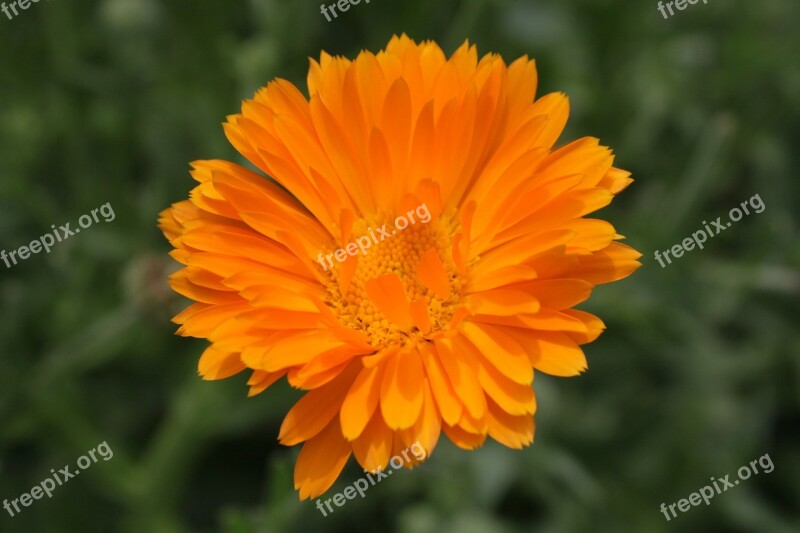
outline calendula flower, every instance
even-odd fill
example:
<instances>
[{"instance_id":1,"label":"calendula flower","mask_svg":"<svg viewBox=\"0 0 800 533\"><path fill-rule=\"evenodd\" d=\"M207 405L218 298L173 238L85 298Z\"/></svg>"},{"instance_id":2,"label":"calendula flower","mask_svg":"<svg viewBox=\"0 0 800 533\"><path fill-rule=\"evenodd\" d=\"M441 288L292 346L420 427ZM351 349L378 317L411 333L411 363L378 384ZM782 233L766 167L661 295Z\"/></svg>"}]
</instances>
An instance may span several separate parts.
<instances>
[{"instance_id":1,"label":"calendula flower","mask_svg":"<svg viewBox=\"0 0 800 533\"><path fill-rule=\"evenodd\" d=\"M476 48L465 43L448 60L435 42L416 43L406 36L394 37L380 53L361 52L354 61L322 53L320 61L310 61L307 97L288 81L276 79L243 104L241 114L230 116L224 128L229 140L263 175L225 160L195 161L192 175L199 183L186 200L163 211L159 223L184 268L170 278L173 289L196 302L175 318L181 335L208 339L211 343L199 360L199 374L206 379L222 379L249 369L250 395L258 394L283 377L306 393L288 413L278 433L281 444L303 444L295 469L295 485L302 498L315 497L331 487L352 454L365 470L385 469L390 458L418 441L430 457L442 432L459 448L479 448L488 436L509 447L522 448L533 441L536 404L532 384L535 370L558 376L574 376L587 368L581 346L594 340L605 327L598 317L572 308L587 299L595 285L624 278L637 268L639 253L623 244L611 223L584 216L605 206L632 181L627 172L614 167L611 151L588 136L554 149L568 116L568 99L561 93L535 98L537 75L534 62L525 56L508 65L496 54L478 58ZM321 259L413 212L430 214L429 220L371 241L369 249L329 262ZM406 457L409 467L419 459Z\"/></svg>"}]
</instances>

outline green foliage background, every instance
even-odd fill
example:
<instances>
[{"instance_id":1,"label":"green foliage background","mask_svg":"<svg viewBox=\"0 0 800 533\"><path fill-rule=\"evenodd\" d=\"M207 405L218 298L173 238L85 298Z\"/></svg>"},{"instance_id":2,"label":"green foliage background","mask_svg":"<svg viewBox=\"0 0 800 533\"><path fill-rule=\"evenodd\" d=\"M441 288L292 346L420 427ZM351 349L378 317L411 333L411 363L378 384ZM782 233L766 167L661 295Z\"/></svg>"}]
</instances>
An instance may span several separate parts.
<instances>
[{"instance_id":1,"label":"green foliage background","mask_svg":"<svg viewBox=\"0 0 800 533\"><path fill-rule=\"evenodd\" d=\"M11 21L0 15L0 248L11 250L109 201L117 217L11 269L0 266L0 498L12 499L105 440L115 453L13 518L0 509L0 531L53 532L311 531L489 532L556 531L800 531L800 379L798 201L800 86L800 4L792 0L700 2L664 21L653 0L424 0L363 2L328 24L314 1L74 0L36 3ZM192 185L187 164L194 159L241 159L227 143L219 124L267 81L279 76L304 86L308 58L323 50L352 57L362 48L376 51L402 31L417 39L435 39L450 53L467 37L484 53L496 50L509 61L525 53L537 59L541 93L564 90L571 96L571 120L562 142L590 134L616 149L618 166L632 170L637 181L603 212L643 255L644 266L628 280L599 288L584 307L605 319L609 330L587 349L590 371L573 380L537 375L537 442L520 453L491 443L470 454L442 441L426 467L394 476L324 519L310 502L298 502L290 476L298 450L277 445L278 426L299 393L284 384L247 400L244 374L221 382L202 382L195 374L202 341L175 337L169 318L186 304L167 289L164 277L175 268L155 224L158 211L186 197ZM757 193L768 206L663 270L652 258L656 249L664 250ZM661 502L672 503L767 453L776 466L669 522L659 512ZM362 475L352 460L328 497Z\"/></svg>"}]
</instances>

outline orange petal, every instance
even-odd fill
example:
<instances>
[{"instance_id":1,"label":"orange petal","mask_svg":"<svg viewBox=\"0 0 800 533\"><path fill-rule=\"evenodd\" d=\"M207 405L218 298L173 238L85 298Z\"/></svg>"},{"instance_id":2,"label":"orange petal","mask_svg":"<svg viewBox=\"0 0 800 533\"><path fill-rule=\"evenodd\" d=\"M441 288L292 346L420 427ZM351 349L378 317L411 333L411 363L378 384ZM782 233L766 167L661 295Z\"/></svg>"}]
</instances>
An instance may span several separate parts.
<instances>
[{"instance_id":1,"label":"orange petal","mask_svg":"<svg viewBox=\"0 0 800 533\"><path fill-rule=\"evenodd\" d=\"M427 342L420 348L420 352L432 393L442 417L448 425L455 425L460 418L463 407L461 402L456 394L434 349Z\"/></svg>"},{"instance_id":2,"label":"orange petal","mask_svg":"<svg viewBox=\"0 0 800 533\"><path fill-rule=\"evenodd\" d=\"M418 183L416 190L416 196L420 198L422 204L426 205L434 222L441 213L443 208L443 204L439 184L429 179L423 179Z\"/></svg>"},{"instance_id":3,"label":"orange petal","mask_svg":"<svg viewBox=\"0 0 800 533\"><path fill-rule=\"evenodd\" d=\"M616 168L612 167L601 180L597 185L606 188L613 194L617 194L623 190L634 181L634 180L629 177L632 173Z\"/></svg>"},{"instance_id":4,"label":"orange petal","mask_svg":"<svg viewBox=\"0 0 800 533\"><path fill-rule=\"evenodd\" d=\"M378 469L385 470L391 457L392 446L394 435L393 431L388 427L379 413L375 413L359 437L352 441L351 445L356 459L361 466L372 473Z\"/></svg>"},{"instance_id":5,"label":"orange petal","mask_svg":"<svg viewBox=\"0 0 800 533\"><path fill-rule=\"evenodd\" d=\"M427 334L430 330L432 325L430 319L428 311L428 303L421 297L413 301L410 306L411 317L414 324L423 334Z\"/></svg>"},{"instance_id":6,"label":"orange petal","mask_svg":"<svg viewBox=\"0 0 800 533\"><path fill-rule=\"evenodd\" d=\"M540 304L535 297L528 293L521 290L509 289L495 289L474 294L467 296L464 300L474 314L507 316L525 313L532 314L538 312L540 308Z\"/></svg>"},{"instance_id":7,"label":"orange petal","mask_svg":"<svg viewBox=\"0 0 800 533\"><path fill-rule=\"evenodd\" d=\"M284 419L279 432L279 440L283 445L290 446L310 439L320 433L338 413L346 394L352 383L358 369L357 365L352 365L332 382L320 388L309 391L292 407ZM337 422L336 432L341 437L341 431Z\"/></svg>"},{"instance_id":8,"label":"orange petal","mask_svg":"<svg viewBox=\"0 0 800 533\"><path fill-rule=\"evenodd\" d=\"M248 364L253 368L257 368L268 371L277 371L291 366L302 365L307 363L315 357L332 349L339 348L357 353L361 351L360 347L349 346L326 329L299 331L283 338L279 343L273 343L265 353L260 361L249 359Z\"/></svg>"},{"instance_id":9,"label":"orange petal","mask_svg":"<svg viewBox=\"0 0 800 533\"><path fill-rule=\"evenodd\" d=\"M315 498L331 487L340 474L351 454L351 445L341 435L338 420L332 419L318 435L304 444L297 459L294 472L295 489L300 491L298 496L302 499Z\"/></svg>"},{"instance_id":10,"label":"orange petal","mask_svg":"<svg viewBox=\"0 0 800 533\"><path fill-rule=\"evenodd\" d=\"M224 379L238 373L246 368L245 364L241 360L240 353L229 353L221 350L212 345L207 348L202 354L198 364L198 372L201 377L206 380L213 380Z\"/></svg>"},{"instance_id":11,"label":"orange petal","mask_svg":"<svg viewBox=\"0 0 800 533\"><path fill-rule=\"evenodd\" d=\"M394 187L393 196L397 197L399 193L408 190L407 176L408 158L412 124L411 96L409 86L403 78L398 78L391 85L385 99L382 116L381 129L385 132L394 171Z\"/></svg>"},{"instance_id":12,"label":"orange petal","mask_svg":"<svg viewBox=\"0 0 800 533\"><path fill-rule=\"evenodd\" d=\"M339 245L344 248L349 243L355 216L352 210L348 208L349 209L343 209L340 213L339 221L341 234L340 235L341 240Z\"/></svg>"},{"instance_id":13,"label":"orange petal","mask_svg":"<svg viewBox=\"0 0 800 533\"><path fill-rule=\"evenodd\" d=\"M433 453L441 432L441 418L434 401L430 386L426 381L424 385L424 401L421 415L413 426L398 433L403 445L415 452L411 458L405 462L410 467L423 461Z\"/></svg>"},{"instance_id":14,"label":"orange petal","mask_svg":"<svg viewBox=\"0 0 800 533\"><path fill-rule=\"evenodd\" d=\"M369 422L379 402L381 385L383 374L383 366L361 369L358 375L347 393L342 405L340 416L342 431L345 438L351 441L360 435Z\"/></svg>"},{"instance_id":15,"label":"orange petal","mask_svg":"<svg viewBox=\"0 0 800 533\"><path fill-rule=\"evenodd\" d=\"M588 299L594 286L586 281L575 279L550 279L546 280L538 280L521 284L519 288L530 294L540 302L542 307L557 310L561 310L570 308Z\"/></svg>"},{"instance_id":16,"label":"orange petal","mask_svg":"<svg viewBox=\"0 0 800 533\"><path fill-rule=\"evenodd\" d=\"M564 93L551 93L535 101L534 105L539 113L548 116L547 124L535 143L539 146L551 147L557 140L566 124L569 114L569 103L568 99Z\"/></svg>"},{"instance_id":17,"label":"orange petal","mask_svg":"<svg viewBox=\"0 0 800 533\"><path fill-rule=\"evenodd\" d=\"M252 287L240 291L243 297L249 300L251 305L255 307L261 307L308 313L313 313L317 311L317 308L312 300L308 296L278 287Z\"/></svg>"},{"instance_id":18,"label":"orange petal","mask_svg":"<svg viewBox=\"0 0 800 533\"><path fill-rule=\"evenodd\" d=\"M478 434L470 433L462 429L458 426L453 426L443 425L442 428L444 432L454 445L465 450L473 450L483 445L485 441L487 434Z\"/></svg>"},{"instance_id":19,"label":"orange petal","mask_svg":"<svg viewBox=\"0 0 800 533\"><path fill-rule=\"evenodd\" d=\"M476 369L472 368L455 350L452 339L443 338L435 340L436 353L456 394L473 418L480 418L484 416L486 408L484 394L476 376Z\"/></svg>"},{"instance_id":20,"label":"orange petal","mask_svg":"<svg viewBox=\"0 0 800 533\"><path fill-rule=\"evenodd\" d=\"M287 373L284 371L272 373L256 370L255 370L247 383L250 387L248 394L248 398L261 393L268 388Z\"/></svg>"},{"instance_id":21,"label":"orange petal","mask_svg":"<svg viewBox=\"0 0 800 533\"><path fill-rule=\"evenodd\" d=\"M462 335L477 348L495 368L512 380L521 384L530 384L533 379L533 373L528 356L519 344L500 327L486 324L479 324L472 322L465 322L462 326Z\"/></svg>"},{"instance_id":22,"label":"orange petal","mask_svg":"<svg viewBox=\"0 0 800 533\"><path fill-rule=\"evenodd\" d=\"M218 305L212 305L195 311L194 305L191 307L192 311L189 315L182 313L175 318L175 320L182 319L182 325L176 332L178 335L202 338L207 338L226 321L233 318L242 312L250 309L247 304L237 303L232 304Z\"/></svg>"},{"instance_id":23,"label":"orange petal","mask_svg":"<svg viewBox=\"0 0 800 533\"><path fill-rule=\"evenodd\" d=\"M486 393L487 398L491 398L496 403L506 412L513 415L532 415L536 409L536 403L533 388L530 384L520 384L513 381L500 372L490 363L485 355L476 349L468 342L460 342L456 341L456 345L463 349L465 354L469 354L477 369L477 375L479 383Z\"/></svg>"},{"instance_id":24,"label":"orange petal","mask_svg":"<svg viewBox=\"0 0 800 533\"><path fill-rule=\"evenodd\" d=\"M297 388L308 389L317 388L338 376L343 368L355 358L361 355L365 351L348 345L343 347L333 349L320 354L306 364L302 366L292 380L290 380L290 384Z\"/></svg>"},{"instance_id":25,"label":"orange petal","mask_svg":"<svg viewBox=\"0 0 800 533\"><path fill-rule=\"evenodd\" d=\"M421 284L443 299L449 298L450 294L450 287L448 275L445 267L434 248L430 248L421 258L418 265L416 275Z\"/></svg>"},{"instance_id":26,"label":"orange petal","mask_svg":"<svg viewBox=\"0 0 800 533\"><path fill-rule=\"evenodd\" d=\"M549 230L525 236L497 247L488 252L484 253L471 274L476 277L486 276L497 269L509 266L522 264L527 260L554 248L561 246L575 239L577 233L570 229L560 229L556 230Z\"/></svg>"},{"instance_id":27,"label":"orange petal","mask_svg":"<svg viewBox=\"0 0 800 533\"><path fill-rule=\"evenodd\" d=\"M566 334L559 332L548 332L509 328L508 331L528 353L531 363L536 370L552 375L566 377L577 375L588 368L585 356L578 344Z\"/></svg>"},{"instance_id":28,"label":"orange petal","mask_svg":"<svg viewBox=\"0 0 800 533\"><path fill-rule=\"evenodd\" d=\"M288 311L283 309L263 308L259 308L239 314L239 319L253 322L263 329L280 330L315 329L324 326L323 317L320 313L314 312L304 312Z\"/></svg>"},{"instance_id":29,"label":"orange petal","mask_svg":"<svg viewBox=\"0 0 800 533\"><path fill-rule=\"evenodd\" d=\"M523 325L531 329L550 331L560 331L573 332L581 334L587 333L587 326L580 320L564 312L547 309L540 309L540 311L534 315L527 315L518 317Z\"/></svg>"},{"instance_id":30,"label":"orange petal","mask_svg":"<svg viewBox=\"0 0 800 533\"><path fill-rule=\"evenodd\" d=\"M493 439L506 446L513 449L520 449L531 444L534 436L534 421L532 415L522 415L516 416L509 414L489 399L487 416L488 420L489 434Z\"/></svg>"},{"instance_id":31,"label":"orange petal","mask_svg":"<svg viewBox=\"0 0 800 533\"><path fill-rule=\"evenodd\" d=\"M199 302L213 304L232 304L242 302L242 297L234 292L213 290L195 284L186 278L185 269L170 276L169 283L173 290L189 299Z\"/></svg>"},{"instance_id":32,"label":"orange petal","mask_svg":"<svg viewBox=\"0 0 800 533\"><path fill-rule=\"evenodd\" d=\"M457 307L454 312L449 325L450 330L455 331L458 327L462 320L471 314L467 308L463 307Z\"/></svg>"},{"instance_id":33,"label":"orange petal","mask_svg":"<svg viewBox=\"0 0 800 533\"><path fill-rule=\"evenodd\" d=\"M386 424L393 430L408 428L416 422L421 412L423 401L423 369L419 354L416 349L405 352L400 352L392 356L387 362L381 385L381 411Z\"/></svg>"},{"instance_id":34,"label":"orange petal","mask_svg":"<svg viewBox=\"0 0 800 533\"><path fill-rule=\"evenodd\" d=\"M339 286L341 294L347 294L357 269L359 258L358 256L352 256L348 255L345 261L340 266L341 269L339 279Z\"/></svg>"},{"instance_id":35,"label":"orange petal","mask_svg":"<svg viewBox=\"0 0 800 533\"><path fill-rule=\"evenodd\" d=\"M519 265L512 265L499 268L490 274L485 273L481 276L470 275L464 294L477 293L513 284L532 280L537 277L537 271L527 266Z\"/></svg>"},{"instance_id":36,"label":"orange petal","mask_svg":"<svg viewBox=\"0 0 800 533\"><path fill-rule=\"evenodd\" d=\"M592 254L579 257L577 267L570 274L595 284L606 283L625 278L642 265L637 260L642 256L639 252L621 243L612 242L609 246Z\"/></svg>"},{"instance_id":37,"label":"orange petal","mask_svg":"<svg viewBox=\"0 0 800 533\"><path fill-rule=\"evenodd\" d=\"M479 418L475 418L470 415L469 411L464 410L459 421L458 426L462 429L470 433L485 435L488 431L488 420L486 414L485 414Z\"/></svg>"},{"instance_id":38,"label":"orange petal","mask_svg":"<svg viewBox=\"0 0 800 533\"><path fill-rule=\"evenodd\" d=\"M401 279L395 274L386 274L366 281L365 288L368 296L383 314L389 320L398 326L404 329L409 329L413 324L409 307Z\"/></svg>"},{"instance_id":39,"label":"orange petal","mask_svg":"<svg viewBox=\"0 0 800 533\"><path fill-rule=\"evenodd\" d=\"M458 241L458 255L464 263L469 263L470 259L470 253L472 238L472 222L478 204L473 200L469 200L461 210L459 214L460 228L460 234L464 237Z\"/></svg>"},{"instance_id":40,"label":"orange petal","mask_svg":"<svg viewBox=\"0 0 800 533\"><path fill-rule=\"evenodd\" d=\"M370 172L372 179L370 182L376 202L380 205L390 205L392 188L391 181L394 174L392 164L389 146L383 133L377 127L373 127L370 135L369 146L369 160Z\"/></svg>"},{"instance_id":41,"label":"orange petal","mask_svg":"<svg viewBox=\"0 0 800 533\"><path fill-rule=\"evenodd\" d=\"M587 329L587 333L577 332L568 332L567 335L580 345L592 342L598 338L601 333L605 330L605 325L602 320L594 315L583 311L572 309L567 309L562 312L583 322Z\"/></svg>"},{"instance_id":42,"label":"orange petal","mask_svg":"<svg viewBox=\"0 0 800 533\"><path fill-rule=\"evenodd\" d=\"M436 155L433 153L435 141L434 108L434 101L429 101L420 111L416 119L410 151L409 175L412 180L417 180L416 186L412 189L423 202L429 207L434 220L441 214L443 205L438 182L432 180L428 178L430 171L429 165Z\"/></svg>"},{"instance_id":43,"label":"orange petal","mask_svg":"<svg viewBox=\"0 0 800 533\"><path fill-rule=\"evenodd\" d=\"M389 346L382 349L373 355L367 356L362 359L362 363L365 368L372 368L388 361L390 357L400 350L398 346Z\"/></svg>"}]
</instances>

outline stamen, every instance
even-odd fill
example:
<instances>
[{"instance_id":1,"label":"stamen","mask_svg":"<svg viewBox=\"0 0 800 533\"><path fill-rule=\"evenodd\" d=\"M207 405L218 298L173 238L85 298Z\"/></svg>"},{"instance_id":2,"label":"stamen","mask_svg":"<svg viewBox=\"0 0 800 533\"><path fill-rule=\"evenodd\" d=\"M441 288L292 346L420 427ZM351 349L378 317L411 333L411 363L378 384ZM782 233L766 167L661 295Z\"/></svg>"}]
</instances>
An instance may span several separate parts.
<instances>
[{"instance_id":1,"label":"stamen","mask_svg":"<svg viewBox=\"0 0 800 533\"><path fill-rule=\"evenodd\" d=\"M458 224L451 212L425 224L418 221L401 230L394 227L394 218L386 214L357 220L353 224L352 239L370 235L370 229L382 228L385 223L389 236L381 238L380 233L375 232L378 240L377 244L373 241L370 247L350 260L357 258L358 264L350 286L345 294L341 293L339 282L343 264L337 263L324 273L328 278L326 303L345 326L365 333L373 346L398 345L402 346L413 345L447 329L460 298L460 292L465 280L460 276L451 255L452 236L458 231ZM415 324L403 329L387 318L369 297L365 287L368 281L387 274L395 274L401 281L408 304L417 300L424 302L431 324L430 330L424 334ZM450 290L446 299L438 296L424 285L417 276L418 268L428 250L434 250L446 272ZM322 253L326 256L332 249ZM440 288L437 292L445 294Z\"/></svg>"}]
</instances>

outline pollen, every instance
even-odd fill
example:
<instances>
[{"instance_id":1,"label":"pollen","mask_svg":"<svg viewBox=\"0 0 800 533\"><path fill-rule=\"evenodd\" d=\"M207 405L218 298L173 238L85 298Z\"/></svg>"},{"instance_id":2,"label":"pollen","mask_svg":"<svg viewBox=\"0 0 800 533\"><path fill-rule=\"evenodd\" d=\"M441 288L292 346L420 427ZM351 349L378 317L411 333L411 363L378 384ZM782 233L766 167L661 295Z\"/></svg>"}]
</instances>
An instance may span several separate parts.
<instances>
[{"instance_id":1,"label":"pollen","mask_svg":"<svg viewBox=\"0 0 800 533\"><path fill-rule=\"evenodd\" d=\"M447 329L459 299L464 280L459 274L451 255L452 237L458 230L458 224L453 222L454 217L443 215L425 224L418 221L402 230L395 226L395 219L385 215L366 217L354 222L352 230L353 242L360 236L370 237L370 247L348 258L342 263L334 263L333 268L325 272L328 277L326 303L344 326L365 333L370 340L370 344L377 347L392 345L407 346L414 345L437 333ZM369 282L389 275L396 275L402 285L402 297L391 302L392 311L403 315L413 302L422 300L431 326L424 333L416 323L399 324L386 314L387 309L375 301L376 295L370 296L367 286ZM423 264L423 258L434 251L447 276L448 295L443 298L443 291L430 287L424 273L428 265ZM346 291L341 290L348 268L347 261L356 261L356 267ZM379 299L391 299L391 295L381 294Z\"/></svg>"}]
</instances>

